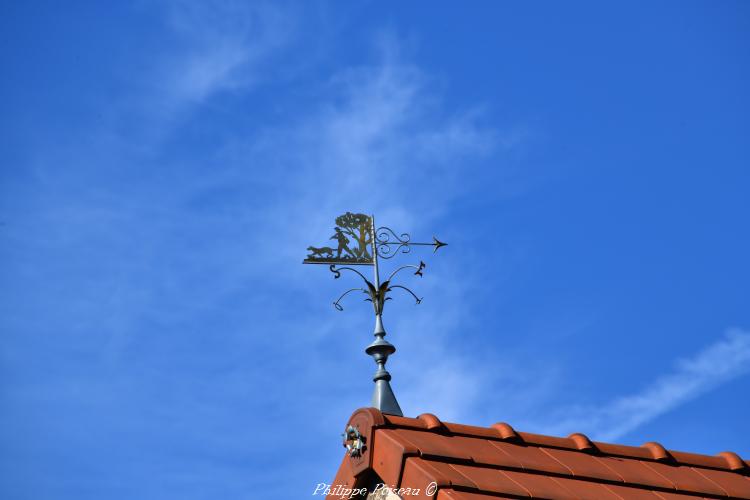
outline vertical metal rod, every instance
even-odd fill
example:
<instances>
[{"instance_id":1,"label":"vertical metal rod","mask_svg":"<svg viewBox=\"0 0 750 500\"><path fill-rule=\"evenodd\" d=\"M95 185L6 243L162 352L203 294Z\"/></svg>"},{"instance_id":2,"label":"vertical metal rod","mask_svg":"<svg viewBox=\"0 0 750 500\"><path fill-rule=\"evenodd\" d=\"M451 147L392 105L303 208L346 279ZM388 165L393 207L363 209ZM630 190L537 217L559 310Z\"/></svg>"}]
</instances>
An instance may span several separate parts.
<instances>
[{"instance_id":1,"label":"vertical metal rod","mask_svg":"<svg viewBox=\"0 0 750 500\"><path fill-rule=\"evenodd\" d=\"M377 246L376 241L376 232L375 219L374 214L371 217L371 234L372 242L371 240L372 247L374 267L374 282L376 290L379 290L380 286L379 274Z\"/></svg>"}]
</instances>

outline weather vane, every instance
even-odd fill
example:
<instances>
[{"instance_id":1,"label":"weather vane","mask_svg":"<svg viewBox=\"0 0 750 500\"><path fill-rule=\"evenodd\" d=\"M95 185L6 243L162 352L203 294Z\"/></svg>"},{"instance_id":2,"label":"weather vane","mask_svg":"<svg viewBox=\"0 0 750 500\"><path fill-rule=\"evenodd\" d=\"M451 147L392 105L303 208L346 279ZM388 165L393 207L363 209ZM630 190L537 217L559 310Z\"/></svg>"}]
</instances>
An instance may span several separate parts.
<instances>
[{"instance_id":1,"label":"weather vane","mask_svg":"<svg viewBox=\"0 0 750 500\"><path fill-rule=\"evenodd\" d=\"M379 259L390 259L396 255L410 253L413 246L433 246L433 253L446 244L433 237L433 241L428 243L411 241L410 235L406 233L398 234L388 227L383 226L376 229L374 216L348 212L336 218L336 226L330 240L336 240L335 245L316 247L312 246L308 247L308 254L303 264L327 264L336 279L340 278L342 271L349 271L358 275L363 281L366 287L353 288L344 292L333 304L337 310L342 311L341 300L351 292L362 291L366 296L365 300L373 303L375 317L374 340L364 351L373 358L378 366L374 376L375 388L372 400L372 406L388 414L403 416L402 412L390 385L391 376L385 368L388 356L394 353L396 348L384 339L386 333L383 327L382 316L385 301L392 299L387 295L395 288L401 289L409 293L419 305L422 299L406 286L393 284L394 277L403 269L415 269L414 275L421 276L426 265L421 260L418 265L411 264L398 267L381 284L379 272ZM369 279L351 265L361 265L373 266L373 283Z\"/></svg>"}]
</instances>

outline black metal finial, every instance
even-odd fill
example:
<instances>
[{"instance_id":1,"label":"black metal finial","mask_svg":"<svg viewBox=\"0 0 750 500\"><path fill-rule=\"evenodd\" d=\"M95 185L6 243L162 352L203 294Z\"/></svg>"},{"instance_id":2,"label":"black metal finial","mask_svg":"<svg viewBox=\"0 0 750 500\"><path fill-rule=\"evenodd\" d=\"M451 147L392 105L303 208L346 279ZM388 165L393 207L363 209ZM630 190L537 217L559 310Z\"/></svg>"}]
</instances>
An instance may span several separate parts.
<instances>
[{"instance_id":1,"label":"black metal finial","mask_svg":"<svg viewBox=\"0 0 750 500\"><path fill-rule=\"evenodd\" d=\"M361 291L367 296L366 301L372 302L375 315L374 341L364 350L368 355L372 356L377 366L373 379L375 387L372 399L372 406L387 414L402 416L403 414L390 385L391 374L384 368L389 356L397 349L384 338L386 334L383 326L382 315L385 302L392 298L387 295L395 288L402 289L412 295L418 305L422 299L406 286L392 284L393 278L402 270L411 268L415 270L414 274L421 277L426 265L422 261L417 265L405 265L398 268L391 273L386 281L380 283L379 266L379 258L389 259L398 253L409 253L412 246L434 246L433 253L446 244L433 237L433 243L412 242L408 233L398 235L388 227L375 228L374 216L348 212L337 218L332 239L336 240L337 248L308 246L309 253L303 263L308 264L327 264L336 279L341 278L341 270L356 273L363 281L366 288L352 288L343 293L333 304L337 310L342 311L341 300L352 291ZM374 283L370 281L360 272L350 265L369 265L374 267Z\"/></svg>"}]
</instances>

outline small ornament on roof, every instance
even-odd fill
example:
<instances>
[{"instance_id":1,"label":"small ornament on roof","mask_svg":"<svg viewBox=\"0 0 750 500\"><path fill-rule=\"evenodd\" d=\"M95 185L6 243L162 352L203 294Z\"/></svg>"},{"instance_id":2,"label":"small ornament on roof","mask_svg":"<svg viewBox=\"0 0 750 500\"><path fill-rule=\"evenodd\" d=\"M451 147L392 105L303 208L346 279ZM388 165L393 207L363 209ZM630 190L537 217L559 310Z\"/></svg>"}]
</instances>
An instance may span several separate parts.
<instances>
[{"instance_id":1,"label":"small ornament on roof","mask_svg":"<svg viewBox=\"0 0 750 500\"><path fill-rule=\"evenodd\" d=\"M365 442L365 438L360 433L358 428L348 424L344 434L342 434L343 440L343 445L347 450L350 457L359 457L363 453Z\"/></svg>"},{"instance_id":2,"label":"small ornament on roof","mask_svg":"<svg viewBox=\"0 0 750 500\"><path fill-rule=\"evenodd\" d=\"M412 290L393 281L397 274L404 269L415 269L414 275L422 277L425 263L403 265L395 269L384 282L380 283L379 259L390 259L399 254L408 254L414 246L433 246L433 253L447 244L434 237L432 242L412 242L409 233L398 234L388 227L384 226L376 229L374 216L347 212L335 219L334 234L328 239L335 240L335 245L327 246L308 246L308 254L303 263L308 264L327 264L336 279L340 278L343 270L353 273L361 278L365 286L352 288L344 292L333 304L338 311L343 310L342 299L350 293L359 291L365 294L365 300L372 302L375 315L374 341L364 351L373 358L378 366L374 376L375 388L372 400L372 406L387 414L402 416L402 412L390 385L391 376L385 368L388 357L396 351L395 347L383 338L386 334L382 322L382 315L385 302L391 298L388 294L395 289L403 290L412 296L419 305L422 300ZM373 283L368 279L351 265L366 265L373 266Z\"/></svg>"}]
</instances>

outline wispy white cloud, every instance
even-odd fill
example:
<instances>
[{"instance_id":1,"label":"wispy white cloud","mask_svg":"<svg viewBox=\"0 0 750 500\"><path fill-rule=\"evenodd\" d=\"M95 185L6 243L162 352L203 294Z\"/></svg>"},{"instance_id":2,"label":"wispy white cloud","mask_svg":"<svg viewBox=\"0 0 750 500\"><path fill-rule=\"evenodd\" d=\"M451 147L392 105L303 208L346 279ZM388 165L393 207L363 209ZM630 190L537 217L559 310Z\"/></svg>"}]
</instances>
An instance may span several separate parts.
<instances>
[{"instance_id":1,"label":"wispy white cloud","mask_svg":"<svg viewBox=\"0 0 750 500\"><path fill-rule=\"evenodd\" d=\"M129 144L140 143L139 153L158 154L161 143L178 127L206 109L218 110L223 114L252 115L252 110L241 109L216 103L222 97L246 97L265 84L272 84L282 75L308 63L303 50L288 50L300 39L299 18L303 8L272 2L239 2L231 0L217 0L202 2L169 0L152 4L153 9L163 14L158 37L154 42L137 45L132 51L127 72L120 72L121 93L101 110L108 124L98 131L100 142L104 137L110 141L109 148L124 142L131 153L138 150Z\"/></svg>"},{"instance_id":2,"label":"wispy white cloud","mask_svg":"<svg viewBox=\"0 0 750 500\"><path fill-rule=\"evenodd\" d=\"M438 93L431 88L428 76L408 60L398 58L390 50L380 52L375 63L346 68L332 74L327 82L318 88L310 107L269 125L254 136L240 135L224 145L216 160L225 166L215 174L213 185L243 186L257 190L262 207L257 213L274 213L274 218L259 218L258 223L268 225L281 243L267 257L287 261L310 243L311 234L300 231L298 226L277 227L275 220L292 220L304 212L308 227L319 227L324 234L330 230L331 215L350 210L362 210L377 213L381 221L418 230L417 223L428 227L433 219L444 213L451 202L470 191L497 172L481 172L476 165L498 150L498 131L482 125L479 111L448 112ZM277 248L290 249L280 253ZM390 45L399 44L392 38Z\"/></svg>"},{"instance_id":3,"label":"wispy white cloud","mask_svg":"<svg viewBox=\"0 0 750 500\"><path fill-rule=\"evenodd\" d=\"M583 430L597 439L607 441L616 440L641 426L689 401L693 400L725 383L750 372L750 332L735 328L727 331L723 338L710 345L692 357L680 360L675 365L674 370L658 377L640 392L632 395L617 398L609 403L599 407L588 408L578 407L562 409L557 415L561 417L558 422L544 427L549 433L562 434Z\"/></svg>"},{"instance_id":4,"label":"wispy white cloud","mask_svg":"<svg viewBox=\"0 0 750 500\"><path fill-rule=\"evenodd\" d=\"M165 93L176 103L199 103L217 92L235 89L246 91L259 81L264 79L263 64L291 41L294 35L294 17L291 11L281 12L273 3L252 3L228 1L206 2L171 2L168 19L180 42L180 55L164 62L164 72L161 76Z\"/></svg>"}]
</instances>

